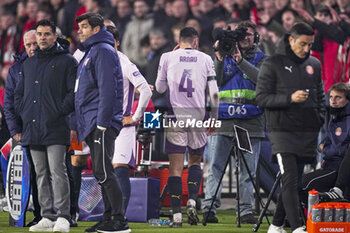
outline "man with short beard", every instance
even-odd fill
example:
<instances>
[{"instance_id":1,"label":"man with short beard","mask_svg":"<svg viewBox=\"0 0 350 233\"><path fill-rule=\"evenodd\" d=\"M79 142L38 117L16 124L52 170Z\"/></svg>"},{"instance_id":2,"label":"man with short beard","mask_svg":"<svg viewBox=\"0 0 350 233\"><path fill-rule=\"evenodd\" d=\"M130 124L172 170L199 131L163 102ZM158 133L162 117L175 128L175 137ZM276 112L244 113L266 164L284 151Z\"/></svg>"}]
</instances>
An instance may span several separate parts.
<instances>
[{"instance_id":1,"label":"man with short beard","mask_svg":"<svg viewBox=\"0 0 350 233\"><path fill-rule=\"evenodd\" d=\"M38 223L28 229L33 232L44 231L69 232L70 209L69 186L66 164L66 152L70 143L70 131L66 118L74 109L74 84L77 64L75 60L69 52L67 44L59 43L57 38L56 27L51 21L45 20L41 20L36 25L36 39L39 49L35 52L34 56L30 57L24 62L21 70L22 76L16 89L15 96L15 112L21 116L23 124L22 134L20 139L23 146L29 147L37 177L38 195L42 218Z\"/></svg>"}]
</instances>

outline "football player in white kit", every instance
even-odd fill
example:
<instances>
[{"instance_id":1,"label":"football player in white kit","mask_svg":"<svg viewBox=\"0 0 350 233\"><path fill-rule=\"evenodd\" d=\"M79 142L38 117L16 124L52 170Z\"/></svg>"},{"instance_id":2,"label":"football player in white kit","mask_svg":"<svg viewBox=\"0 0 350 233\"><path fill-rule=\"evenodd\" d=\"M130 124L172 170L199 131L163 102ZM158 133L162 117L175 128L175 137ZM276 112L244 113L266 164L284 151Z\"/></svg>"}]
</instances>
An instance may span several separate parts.
<instances>
[{"instance_id":1,"label":"football player in white kit","mask_svg":"<svg viewBox=\"0 0 350 233\"><path fill-rule=\"evenodd\" d=\"M115 49L117 52L119 57L122 70L124 90L123 112L123 127L116 139L115 146L114 156L112 161L116 175L122 190L125 210L127 209L131 191L129 173L129 167L133 168L135 164L136 128L136 123L141 117L148 104L152 94L152 92L147 82L138 69L135 64L130 61L126 55L118 51L119 41L119 33L116 27L108 21L104 23L107 27L107 31L111 32L115 40ZM140 94L138 106L134 114L132 116L131 110L134 98L134 91L136 87Z\"/></svg>"},{"instance_id":2,"label":"football player in white kit","mask_svg":"<svg viewBox=\"0 0 350 233\"><path fill-rule=\"evenodd\" d=\"M187 181L189 196L187 207L188 223L195 226L199 221L196 210L196 204L195 200L197 199L202 175L200 164L207 137L207 129L196 122L205 121L206 113L206 90L209 90L211 109L211 120L217 119L218 101L218 89L215 77L214 65L211 57L197 50L198 46L198 34L194 28L190 27L185 27L180 33L179 49L163 54L160 60L156 84L156 89L159 93L163 93L167 91L168 101L168 115L173 118L165 120L170 127L166 127L166 151L169 155L170 169L170 174L168 180L169 193L173 212L173 216L172 227L182 227L181 201L182 189L182 184L181 177L184 165L184 155L187 150L188 154L188 177Z\"/></svg>"}]
</instances>

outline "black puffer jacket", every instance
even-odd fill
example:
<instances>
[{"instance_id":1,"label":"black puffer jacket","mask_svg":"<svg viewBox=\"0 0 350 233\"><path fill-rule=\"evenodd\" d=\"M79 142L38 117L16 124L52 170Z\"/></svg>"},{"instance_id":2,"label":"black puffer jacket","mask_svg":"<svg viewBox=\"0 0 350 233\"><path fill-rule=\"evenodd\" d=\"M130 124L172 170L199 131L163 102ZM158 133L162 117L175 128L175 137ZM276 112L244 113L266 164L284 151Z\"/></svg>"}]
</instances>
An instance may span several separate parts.
<instances>
[{"instance_id":1,"label":"black puffer jacket","mask_svg":"<svg viewBox=\"0 0 350 233\"><path fill-rule=\"evenodd\" d=\"M53 47L45 51L37 50L35 55L29 58L23 63L22 70L22 76L16 89L15 98L15 110L21 117L23 122L22 145L70 145L70 131L65 117L74 110L74 86L76 75L77 61L69 54L67 42L60 40L60 43L56 42Z\"/></svg>"},{"instance_id":2,"label":"black puffer jacket","mask_svg":"<svg viewBox=\"0 0 350 233\"><path fill-rule=\"evenodd\" d=\"M259 74L257 86L256 90L257 94L256 99L259 106L265 110L268 131L272 146L273 154L280 153L292 153L301 156L314 156L316 147L317 135L324 119L323 115L325 102L320 62L315 58L310 56L304 59L299 58L291 51L288 39L288 34L279 42L276 55L268 58L262 65ZM304 103L291 103L291 96L295 91L309 89L309 97Z\"/></svg>"}]
</instances>

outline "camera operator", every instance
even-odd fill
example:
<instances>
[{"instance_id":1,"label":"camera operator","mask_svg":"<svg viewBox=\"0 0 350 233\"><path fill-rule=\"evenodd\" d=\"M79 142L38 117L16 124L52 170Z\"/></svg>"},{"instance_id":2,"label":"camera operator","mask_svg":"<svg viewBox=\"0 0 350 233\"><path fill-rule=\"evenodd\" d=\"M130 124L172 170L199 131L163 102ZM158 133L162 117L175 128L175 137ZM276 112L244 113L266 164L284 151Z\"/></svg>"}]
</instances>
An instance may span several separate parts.
<instances>
[{"instance_id":1,"label":"camera operator","mask_svg":"<svg viewBox=\"0 0 350 233\"><path fill-rule=\"evenodd\" d=\"M215 201L213 208L209 213L210 206L222 173L225 169L227 158L230 154L230 149L234 135L233 126L238 125L248 130L253 150L253 155L245 152L240 152L240 156L244 156L252 176L255 177L256 167L260 150L260 144L261 140L264 136L264 118L261 111L256 105L254 100L255 96L255 90L259 68L265 56L263 52L257 46L258 40L256 30L256 25L249 21L243 21L238 23L235 31L226 30L218 34L215 45L218 51L216 52L215 67L217 74L217 82L219 86L219 118L222 122L222 127L217 129L209 144L209 151L210 163L205 193L205 199L203 202L203 220L208 216L207 222L213 223L217 223L218 219L215 217L216 209L220 207L221 186ZM240 165L239 183L240 195L240 205L241 223L254 224L256 221L252 213L252 208L254 200L253 191L253 187L248 172L243 162Z\"/></svg>"}]
</instances>

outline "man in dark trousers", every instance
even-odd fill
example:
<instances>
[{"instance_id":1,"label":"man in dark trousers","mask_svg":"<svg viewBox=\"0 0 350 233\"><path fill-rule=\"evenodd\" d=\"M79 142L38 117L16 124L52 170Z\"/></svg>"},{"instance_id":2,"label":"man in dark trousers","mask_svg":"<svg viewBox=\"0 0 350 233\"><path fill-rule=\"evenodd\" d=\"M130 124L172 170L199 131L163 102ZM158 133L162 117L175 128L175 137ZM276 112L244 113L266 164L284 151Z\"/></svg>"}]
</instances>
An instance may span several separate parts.
<instances>
[{"instance_id":1,"label":"man in dark trousers","mask_svg":"<svg viewBox=\"0 0 350 233\"><path fill-rule=\"evenodd\" d=\"M23 63L22 70L23 77L21 77L15 92L15 110L21 117L23 124L23 129L21 139L22 146L28 146L31 153L36 174L37 175L38 195L42 218L38 223L28 229L33 232L44 231L69 232L70 207L69 184L65 160L66 158L66 152L70 143L70 131L66 118L74 109L74 84L77 64L75 60L68 50L69 46L57 41L56 27L51 21L45 20L41 20L36 25L36 39L39 49L37 49L34 56L30 57Z\"/></svg>"},{"instance_id":2,"label":"man in dark trousers","mask_svg":"<svg viewBox=\"0 0 350 233\"><path fill-rule=\"evenodd\" d=\"M27 58L34 56L37 47L36 36L36 32L34 29L28 31L23 35L23 39L25 51L15 56L15 62L9 70L6 82L4 100L4 110L6 122L10 132L10 134L13 139L12 144L12 149L21 141L22 123L20 118L15 112L14 100L15 94L15 90L20 78L21 70L22 65ZM28 149L27 153L30 164L31 170L31 181L32 193L34 209L33 213L35 218L30 222L26 225L29 227L38 223L41 219L40 210L40 206L38 200L38 194L36 182L36 176L34 166Z\"/></svg>"},{"instance_id":3,"label":"man in dark trousers","mask_svg":"<svg viewBox=\"0 0 350 233\"><path fill-rule=\"evenodd\" d=\"M350 135L350 107L349 103L350 93L350 86L345 83L338 83L331 86L328 91L330 99L329 103L330 105L330 119L327 128L325 137L319 146L319 150L324 154L322 165L322 168L306 174L303 176L301 197L303 202L307 204L308 191L315 189L320 192L326 192L335 185L337 178L339 169L343 159L346 154L349 147Z\"/></svg>"},{"instance_id":4,"label":"man in dark trousers","mask_svg":"<svg viewBox=\"0 0 350 233\"><path fill-rule=\"evenodd\" d=\"M124 210L121 190L115 176L112 164L112 160L114 152L114 142L122 127L123 113L123 79L119 59L114 47L114 39L111 33L107 32L102 16L94 13L88 13L78 16L77 21L79 28L78 32L80 41L79 49L85 53L85 54L78 67L75 89L75 107L77 136L79 141L85 140L90 148L92 160L92 169L95 177L102 188L102 195L105 208L104 217L104 221L98 223L85 231L88 232L129 232L131 231L124 216Z\"/></svg>"},{"instance_id":5,"label":"man in dark trousers","mask_svg":"<svg viewBox=\"0 0 350 233\"><path fill-rule=\"evenodd\" d=\"M304 164L313 161L316 155L316 150L318 133L323 123L323 113L325 104L320 62L316 58L309 56L311 46L314 41L314 31L312 27L304 23L299 23L294 25L291 30L290 34L286 34L279 44L275 55L267 59L262 66L258 78L256 98L260 107L265 109L268 132L272 147L273 158L277 159L281 173L282 188L273 221L269 228L268 233L280 233L285 231L282 227L286 215L291 225L292 233L306 233L299 219L300 213L300 205L298 191L301 186L301 181Z\"/></svg>"}]
</instances>

